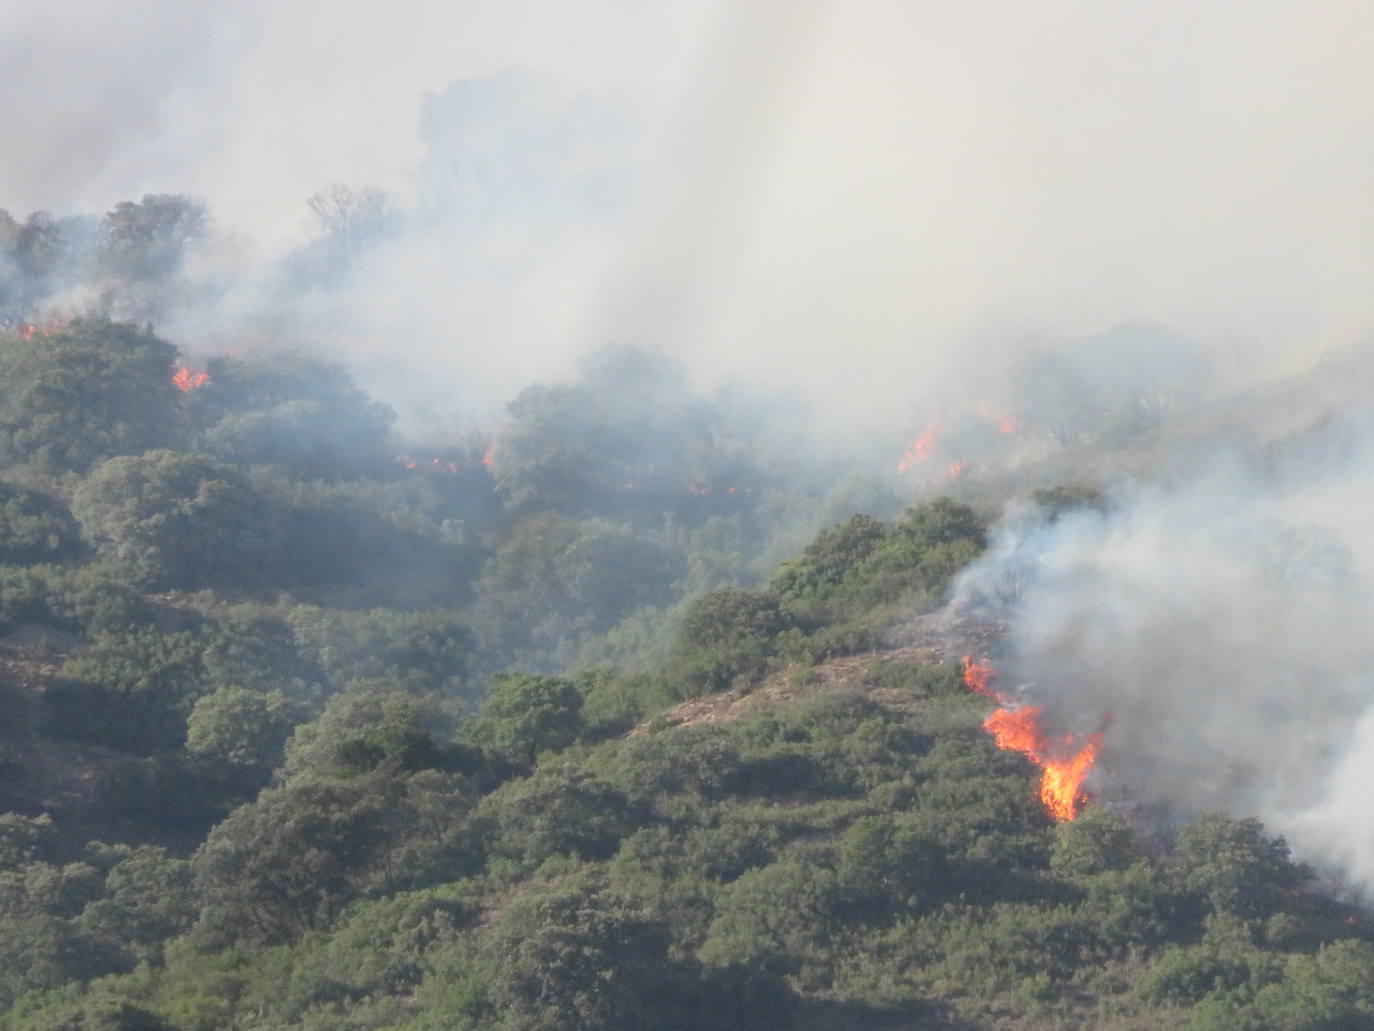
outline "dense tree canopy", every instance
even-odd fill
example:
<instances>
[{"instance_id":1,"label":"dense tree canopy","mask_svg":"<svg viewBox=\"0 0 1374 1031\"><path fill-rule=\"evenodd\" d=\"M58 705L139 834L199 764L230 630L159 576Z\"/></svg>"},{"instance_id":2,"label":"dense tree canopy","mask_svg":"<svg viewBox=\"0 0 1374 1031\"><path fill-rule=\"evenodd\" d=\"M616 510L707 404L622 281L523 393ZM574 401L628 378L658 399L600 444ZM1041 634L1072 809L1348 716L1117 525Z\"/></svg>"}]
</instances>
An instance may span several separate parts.
<instances>
[{"instance_id":1,"label":"dense tree canopy","mask_svg":"<svg viewBox=\"0 0 1374 1031\"><path fill-rule=\"evenodd\" d=\"M8 464L25 463L50 472L83 471L102 459L142 452L172 442L178 421L179 394L172 381L176 349L144 328L102 319L77 319L58 330L0 338L0 377L6 385L0 400L0 460Z\"/></svg>"},{"instance_id":2,"label":"dense tree canopy","mask_svg":"<svg viewBox=\"0 0 1374 1031\"><path fill-rule=\"evenodd\" d=\"M92 473L73 496L74 511L86 535L101 553L123 566L140 581L155 586L193 587L210 584L259 580L274 557L278 536L258 495L236 472L203 456L163 450L109 460Z\"/></svg>"}]
</instances>

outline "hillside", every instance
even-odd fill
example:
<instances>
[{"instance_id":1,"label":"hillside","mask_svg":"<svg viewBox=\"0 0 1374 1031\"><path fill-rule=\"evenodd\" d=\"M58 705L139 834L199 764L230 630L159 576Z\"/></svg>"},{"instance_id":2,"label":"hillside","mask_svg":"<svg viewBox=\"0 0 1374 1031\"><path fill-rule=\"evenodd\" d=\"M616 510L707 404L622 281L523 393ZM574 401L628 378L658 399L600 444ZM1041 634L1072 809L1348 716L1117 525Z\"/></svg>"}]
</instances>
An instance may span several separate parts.
<instances>
[{"instance_id":1,"label":"hillside","mask_svg":"<svg viewBox=\"0 0 1374 1031\"><path fill-rule=\"evenodd\" d=\"M401 439L388 412L337 367L294 352L190 361L147 328L94 317L0 335L0 957L0 1028L16 1031L745 1029L1355 1028L1374 1026L1374 926L1326 870L1320 882L1251 812L1162 803L1141 779L1150 692L1106 694L1114 710L1072 705L1084 676L1055 658L1084 637L1104 593L1093 582L1087 615L1040 651L1028 646L1046 573L1068 568L1044 542L1116 540L1134 514L1129 497L1043 479L1071 466L1168 474L1169 457L1238 401L1174 421L1121 422L1138 404L1072 428L980 414L909 444L896 485L781 453L742 408L697 394L662 354L616 347L592 355L572 382L522 390L499 430L436 443ZM1353 563L1320 532L1266 525L1239 550L1212 550L1255 574L1250 612L1271 595L1326 617L1350 601ZM1292 418L1247 430L1242 458L1275 478L1341 443L1340 425L1294 400ZM982 462L946 461L979 445ZM1050 679L1022 676L1040 658Z\"/></svg>"}]
</instances>

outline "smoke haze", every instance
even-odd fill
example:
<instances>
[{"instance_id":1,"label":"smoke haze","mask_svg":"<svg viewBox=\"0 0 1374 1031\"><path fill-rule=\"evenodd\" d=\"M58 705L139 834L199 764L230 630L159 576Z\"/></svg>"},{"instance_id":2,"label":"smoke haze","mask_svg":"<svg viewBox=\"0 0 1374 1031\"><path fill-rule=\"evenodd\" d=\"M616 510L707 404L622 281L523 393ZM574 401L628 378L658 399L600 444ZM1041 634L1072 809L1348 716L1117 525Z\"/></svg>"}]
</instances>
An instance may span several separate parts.
<instances>
[{"instance_id":1,"label":"smoke haze","mask_svg":"<svg viewBox=\"0 0 1374 1031\"><path fill-rule=\"evenodd\" d=\"M147 0L117 7L73 1L5 6L0 21L10 94L0 119L7 146L0 176L10 209L95 210L153 191L205 196L235 259L227 295L210 326L166 324L185 338L263 327L321 339L364 374L404 364L380 389L406 406L405 383L450 377L460 408L571 366L572 357L610 339L666 346L707 383L738 374L792 386L843 418L910 415L970 366L996 366L1027 342L1079 337L1134 318L1154 319L1205 343L1228 378L1295 365L1368 329L1371 221L1370 70L1362 48L1374 21L1367 4L1331 3L1320 17L1287 3L1040 4L754 3L463 3L199 5ZM303 246L310 232L304 200L334 181L390 191L406 217L327 297L311 297L267 258ZM455 83L482 84L448 115L500 129L438 159L443 134L425 108ZM547 87L541 103L503 107L500 78L512 70ZM465 174L486 159L493 175L468 181L462 205L434 185L440 166ZM607 171L599 190L566 188L592 165ZM572 133L551 150L548 132L560 124Z\"/></svg>"},{"instance_id":2,"label":"smoke haze","mask_svg":"<svg viewBox=\"0 0 1374 1031\"><path fill-rule=\"evenodd\" d=\"M1368 896L1374 891L1374 858L1363 795L1374 767L1374 650L1367 630L1374 616L1374 542L1367 521L1374 474L1365 455L1332 454L1329 433L1302 436L1262 472L1242 455L1203 456L1193 475L1163 485L1122 482L1105 511L1081 510L1047 522L1025 507L1010 508L990 551L961 576L952 606L961 614L1007 623L994 663L1027 699L1043 705L1060 729L1084 734L1108 726L1093 788L1102 798L1168 824L1208 809L1259 813L1273 829L1288 833L1302 857Z\"/></svg>"},{"instance_id":3,"label":"smoke haze","mask_svg":"<svg viewBox=\"0 0 1374 1031\"><path fill-rule=\"evenodd\" d=\"M1374 763L1374 697L1368 639L1374 607L1367 417L1334 422L1346 444L1332 456L1329 435L1285 437L1349 406L1348 376L1303 379L1304 402L1270 419L1271 392L1188 416L1210 391L1317 368L1319 357L1362 338L1374 323L1373 65L1374 6L1348 0L1313 9L1292 3L872 2L539 2L222 4L64 1L0 6L0 57L7 71L0 181L10 211L92 212L154 191L203 195L217 223L215 245L188 268L198 303L168 312L159 328L188 349L300 340L342 361L411 422L493 417L519 386L570 374L578 355L610 341L664 347L704 385L741 377L800 392L836 425L885 425L915 435L935 410L989 397L1031 411L1057 446L1108 445L1130 426L1101 427L1106 399L1134 420L1193 418L1191 438L1166 442L1152 468L1193 469L1165 484L1120 486L1108 514L1069 515L1047 527L1012 512L993 550L962 582L959 601L1009 621L1008 669L1069 728L1089 731L1112 716L1100 779L1107 793L1180 813L1219 804L1259 811L1371 891L1374 859L1361 801ZM305 200L337 182L387 195L364 236L311 222Z\"/></svg>"}]
</instances>

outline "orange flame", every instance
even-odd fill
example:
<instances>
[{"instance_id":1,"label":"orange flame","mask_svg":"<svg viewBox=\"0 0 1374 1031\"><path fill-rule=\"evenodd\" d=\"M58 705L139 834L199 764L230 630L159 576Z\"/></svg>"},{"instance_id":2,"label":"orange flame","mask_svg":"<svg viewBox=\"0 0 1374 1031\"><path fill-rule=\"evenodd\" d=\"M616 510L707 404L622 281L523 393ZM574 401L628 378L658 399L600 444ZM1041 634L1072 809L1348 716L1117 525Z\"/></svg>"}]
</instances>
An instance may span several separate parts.
<instances>
[{"instance_id":1,"label":"orange flame","mask_svg":"<svg viewBox=\"0 0 1374 1031\"><path fill-rule=\"evenodd\" d=\"M968 460L960 460L949 464L948 471L951 478L958 478L968 467Z\"/></svg>"},{"instance_id":2,"label":"orange flame","mask_svg":"<svg viewBox=\"0 0 1374 1031\"><path fill-rule=\"evenodd\" d=\"M204 372L194 373L187 366L182 366L177 369L172 378L173 384L180 390L188 393L204 386L211 378L209 374Z\"/></svg>"},{"instance_id":3,"label":"orange flame","mask_svg":"<svg viewBox=\"0 0 1374 1031\"><path fill-rule=\"evenodd\" d=\"M916 464L927 461L932 457L935 447L939 428L938 424L931 423L918 438L909 443L898 465L898 473L905 473Z\"/></svg>"},{"instance_id":4,"label":"orange flame","mask_svg":"<svg viewBox=\"0 0 1374 1031\"><path fill-rule=\"evenodd\" d=\"M971 690L998 701L999 707L984 720L983 728L994 737L998 749L1020 752L1041 769L1040 799L1050 815L1058 821L1074 820L1087 799L1082 784L1095 763L1102 736L1101 730L1080 742L1071 732L1058 738L1046 734L1042 723L1043 709L1037 706L1019 706L992 685L997 673L987 658L976 660L971 655L964 657L964 682Z\"/></svg>"},{"instance_id":5,"label":"orange flame","mask_svg":"<svg viewBox=\"0 0 1374 1031\"><path fill-rule=\"evenodd\" d=\"M69 316L58 316L41 323L27 323L16 331L21 338L29 342L37 334L45 334L57 331L69 324L73 319Z\"/></svg>"},{"instance_id":6,"label":"orange flame","mask_svg":"<svg viewBox=\"0 0 1374 1031\"><path fill-rule=\"evenodd\" d=\"M987 402L982 402L977 407L978 413L1002 435L1016 435L1022 431L1021 420L1015 412L1008 409L1000 409Z\"/></svg>"}]
</instances>

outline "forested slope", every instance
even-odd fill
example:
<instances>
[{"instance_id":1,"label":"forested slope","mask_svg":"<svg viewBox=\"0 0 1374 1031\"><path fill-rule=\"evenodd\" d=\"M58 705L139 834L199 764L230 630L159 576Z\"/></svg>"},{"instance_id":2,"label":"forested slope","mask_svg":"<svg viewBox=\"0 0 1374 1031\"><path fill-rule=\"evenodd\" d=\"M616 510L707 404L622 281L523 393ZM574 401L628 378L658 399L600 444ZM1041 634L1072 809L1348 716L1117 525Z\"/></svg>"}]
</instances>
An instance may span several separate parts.
<instances>
[{"instance_id":1,"label":"forested slope","mask_svg":"<svg viewBox=\"0 0 1374 1031\"><path fill-rule=\"evenodd\" d=\"M970 487L983 509L923 488L905 509L891 489L779 451L743 405L697 393L662 355L622 346L590 355L573 381L531 386L512 401L502 428L434 441L402 439L391 414L339 368L291 350L187 358L145 325L94 317L12 327L0 336L0 1023L12 1031L175 1029L1044 1028L1354 1028L1374 1026L1374 954L1366 912L1326 896L1285 845L1245 812L1161 821L1113 797L1057 823L1040 802L1035 764L997 745L981 725L993 704L964 684L962 657L996 648L999 626L958 624L942 608L952 579L982 552L1007 483ZM1090 488L1053 488L1031 497L1033 521L1106 502Z\"/></svg>"}]
</instances>

